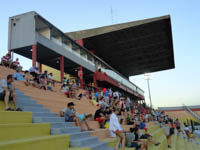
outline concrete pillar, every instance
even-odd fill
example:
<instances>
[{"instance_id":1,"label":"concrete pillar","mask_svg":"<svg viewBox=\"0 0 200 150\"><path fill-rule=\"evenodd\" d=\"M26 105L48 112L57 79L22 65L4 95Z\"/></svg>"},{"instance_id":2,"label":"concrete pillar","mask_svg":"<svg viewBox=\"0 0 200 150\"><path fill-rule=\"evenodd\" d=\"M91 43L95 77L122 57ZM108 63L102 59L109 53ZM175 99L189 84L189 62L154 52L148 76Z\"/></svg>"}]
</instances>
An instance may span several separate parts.
<instances>
[{"instance_id":1,"label":"concrete pillar","mask_svg":"<svg viewBox=\"0 0 200 150\"><path fill-rule=\"evenodd\" d=\"M84 44L83 39L79 39L75 41L77 42L77 43L83 47L84 47Z\"/></svg>"},{"instance_id":2,"label":"concrete pillar","mask_svg":"<svg viewBox=\"0 0 200 150\"><path fill-rule=\"evenodd\" d=\"M64 56L60 56L60 72L61 82L64 76Z\"/></svg>"},{"instance_id":3,"label":"concrete pillar","mask_svg":"<svg viewBox=\"0 0 200 150\"><path fill-rule=\"evenodd\" d=\"M39 68L39 72L42 72L42 64L40 63L38 63Z\"/></svg>"},{"instance_id":4,"label":"concrete pillar","mask_svg":"<svg viewBox=\"0 0 200 150\"><path fill-rule=\"evenodd\" d=\"M37 46L36 45L32 45L32 66L35 67L36 67L37 57Z\"/></svg>"}]
</instances>

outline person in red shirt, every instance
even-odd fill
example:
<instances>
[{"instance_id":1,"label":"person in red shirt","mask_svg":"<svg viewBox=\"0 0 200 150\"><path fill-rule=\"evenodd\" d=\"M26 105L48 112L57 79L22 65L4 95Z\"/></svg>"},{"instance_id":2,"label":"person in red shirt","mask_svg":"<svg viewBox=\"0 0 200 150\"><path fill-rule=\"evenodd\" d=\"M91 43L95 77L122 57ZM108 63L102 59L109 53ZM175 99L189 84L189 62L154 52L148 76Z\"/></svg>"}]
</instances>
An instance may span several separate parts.
<instances>
[{"instance_id":1,"label":"person in red shirt","mask_svg":"<svg viewBox=\"0 0 200 150\"><path fill-rule=\"evenodd\" d=\"M14 70L21 69L23 68L20 66L19 58L15 58L17 59L11 63L11 68L16 69Z\"/></svg>"},{"instance_id":2,"label":"person in red shirt","mask_svg":"<svg viewBox=\"0 0 200 150\"><path fill-rule=\"evenodd\" d=\"M10 67L11 63L11 56L8 52L6 55L1 58L1 63L3 66Z\"/></svg>"}]
</instances>

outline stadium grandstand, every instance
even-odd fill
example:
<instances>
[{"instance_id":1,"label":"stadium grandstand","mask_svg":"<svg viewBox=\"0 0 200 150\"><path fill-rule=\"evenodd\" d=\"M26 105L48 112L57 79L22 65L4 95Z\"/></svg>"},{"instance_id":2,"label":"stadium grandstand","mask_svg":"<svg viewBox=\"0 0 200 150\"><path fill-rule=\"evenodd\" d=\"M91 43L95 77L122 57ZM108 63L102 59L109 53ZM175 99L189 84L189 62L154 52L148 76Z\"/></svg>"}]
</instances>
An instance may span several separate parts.
<instances>
[{"instance_id":1,"label":"stadium grandstand","mask_svg":"<svg viewBox=\"0 0 200 150\"><path fill-rule=\"evenodd\" d=\"M133 149L138 150L163 150L167 149L180 150L198 150L200 147L200 141L197 137L199 133L194 130L198 127L200 106L190 106L161 108L155 109L149 108L146 104L143 90L129 80L129 76L137 75L146 73L166 70L175 68L170 16L165 16L143 20L85 30L67 33L63 32L36 12L33 11L18 15L9 18L8 47L8 53L1 58L0 76L0 150L41 150L45 149L52 150L116 150L120 149L125 150ZM13 55L16 53L32 60L32 67L28 70L24 70L18 59L13 60Z\"/></svg>"}]
</instances>

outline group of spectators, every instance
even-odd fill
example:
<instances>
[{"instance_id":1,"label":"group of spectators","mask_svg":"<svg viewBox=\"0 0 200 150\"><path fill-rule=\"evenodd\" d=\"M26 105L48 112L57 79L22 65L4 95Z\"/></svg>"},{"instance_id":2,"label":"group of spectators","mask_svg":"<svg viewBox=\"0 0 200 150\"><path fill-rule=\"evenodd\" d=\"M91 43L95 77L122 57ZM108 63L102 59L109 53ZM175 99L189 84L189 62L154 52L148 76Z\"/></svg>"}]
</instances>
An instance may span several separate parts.
<instances>
[{"instance_id":1,"label":"group of spectators","mask_svg":"<svg viewBox=\"0 0 200 150\"><path fill-rule=\"evenodd\" d=\"M67 80L65 76L62 81L61 89L62 91L67 97L72 98L78 98L76 96L79 88L78 83L77 85L76 81L69 79Z\"/></svg>"},{"instance_id":2,"label":"group of spectators","mask_svg":"<svg viewBox=\"0 0 200 150\"><path fill-rule=\"evenodd\" d=\"M26 72L21 72L23 71L19 68L15 70L17 71L13 74L14 79L19 81L23 81L26 86L32 85L34 87L41 89L53 91L53 88L52 88L54 85L53 74L51 73L48 74L48 71L45 71L42 73L39 72L37 67L31 67L30 69L25 71Z\"/></svg>"},{"instance_id":3,"label":"group of spectators","mask_svg":"<svg viewBox=\"0 0 200 150\"><path fill-rule=\"evenodd\" d=\"M11 55L12 54L8 53L6 55L1 58L1 63L3 66L11 68L16 70L17 69L22 69L22 66L20 66L20 63L18 58L17 57L15 61L12 61Z\"/></svg>"},{"instance_id":4,"label":"group of spectators","mask_svg":"<svg viewBox=\"0 0 200 150\"><path fill-rule=\"evenodd\" d=\"M19 60L17 57L15 61L12 61L11 56L9 53L7 54L1 58L1 65L8 67L17 71L13 74L9 74L7 77L7 79L1 79L0 82L0 100L3 100L5 103L5 107L6 111L11 111L15 110L17 111L21 111L21 109L19 108L17 108L16 101L16 95L15 91L14 80L21 81L27 86L31 85L37 88L53 91L52 86L54 86L53 74L51 73L48 74L48 71L45 71L42 73L39 72L37 67L32 67L24 72L22 70L22 66L21 68ZM9 101L13 101L14 105L14 109L10 108L8 104Z\"/></svg>"},{"instance_id":5,"label":"group of spectators","mask_svg":"<svg viewBox=\"0 0 200 150\"><path fill-rule=\"evenodd\" d=\"M140 149L143 150L148 148L148 141L158 147L160 143L154 140L148 132L148 130L146 126L146 122L155 121L159 123L166 137L167 141L168 148L172 148L171 143L171 137L175 132L176 128L178 134L185 133L188 139L188 141L191 136L191 132L186 123L183 131L181 128L181 122L177 119L174 121L166 115L161 111L152 110L147 108L145 104L141 104L135 103L128 97L124 95L117 91L113 92L111 88L103 88L102 90L94 92L89 91L89 96L94 104L100 107L95 113L94 118L95 121L99 122L100 128L104 128L108 124L111 136L117 136L119 140L118 141L116 146L116 150L118 150L121 143L122 150L124 150L125 146L130 147L134 147L138 150ZM23 111L19 108L17 108L16 101L16 97L15 88L13 83L14 79L19 81L23 81L26 86L32 85L37 88L53 91L52 86L54 86L53 74L46 71L42 73L39 72L37 67L31 67L29 70L22 73L22 68L20 65L18 57L14 63L11 59L10 53L2 57L1 62L2 65L15 69L17 71L12 75L8 75L6 80L0 80L0 100L4 100L6 109L6 111ZM89 126L88 119L92 117L92 114L79 114L75 109L75 104L72 102L68 103L66 108L61 111L59 115L66 118L65 119L66 122L75 122L76 125L81 127L81 131L90 130L94 130ZM72 98L76 98L80 100L83 95L81 92L77 97L79 86L78 81L66 80L65 76L62 81L61 91L68 97ZM122 124L130 125L132 126L129 131L123 131ZM12 100L14 104L14 109L11 109L8 104L9 100ZM83 125L84 123L87 129L84 129ZM120 116L123 118L120 119L116 116ZM142 130L146 131L143 134Z\"/></svg>"}]
</instances>

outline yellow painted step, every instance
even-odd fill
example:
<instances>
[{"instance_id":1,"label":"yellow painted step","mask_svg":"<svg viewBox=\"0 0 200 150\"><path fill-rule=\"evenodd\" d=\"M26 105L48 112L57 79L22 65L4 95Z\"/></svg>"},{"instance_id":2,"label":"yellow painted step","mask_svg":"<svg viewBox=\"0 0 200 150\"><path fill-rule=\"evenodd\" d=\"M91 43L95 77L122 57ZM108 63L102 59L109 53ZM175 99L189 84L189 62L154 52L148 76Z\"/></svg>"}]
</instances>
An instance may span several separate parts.
<instances>
[{"instance_id":1,"label":"yellow painted step","mask_svg":"<svg viewBox=\"0 0 200 150\"><path fill-rule=\"evenodd\" d=\"M69 135L52 135L50 136L45 136L30 138L27 139L13 140L5 142L0 142L0 150L64 150L69 148Z\"/></svg>"},{"instance_id":2,"label":"yellow painted step","mask_svg":"<svg viewBox=\"0 0 200 150\"><path fill-rule=\"evenodd\" d=\"M78 147L80 148L70 148L66 150L91 150L91 148L82 148Z\"/></svg>"},{"instance_id":3,"label":"yellow painted step","mask_svg":"<svg viewBox=\"0 0 200 150\"><path fill-rule=\"evenodd\" d=\"M148 129L148 133L150 134L154 132L155 131L161 127L159 125L155 125L153 126L152 127Z\"/></svg>"},{"instance_id":4,"label":"yellow painted step","mask_svg":"<svg viewBox=\"0 0 200 150\"><path fill-rule=\"evenodd\" d=\"M28 138L40 136L45 136L50 134L50 124L46 123L34 124L27 123L25 124L0 124L0 141L15 140L22 138Z\"/></svg>"},{"instance_id":5,"label":"yellow painted step","mask_svg":"<svg viewBox=\"0 0 200 150\"><path fill-rule=\"evenodd\" d=\"M5 112L7 111L0 111L0 124L4 124L17 123L32 123L32 113L30 112L23 112L9 111Z\"/></svg>"}]
</instances>

